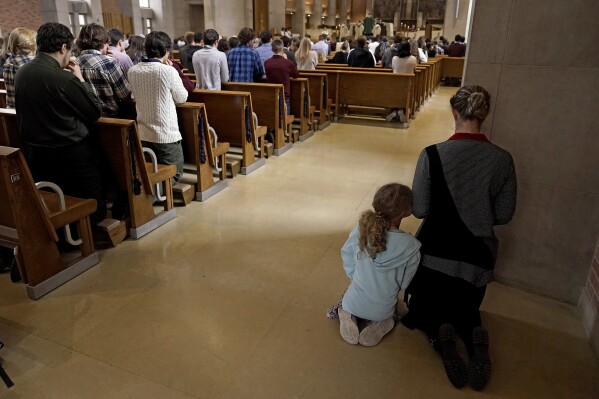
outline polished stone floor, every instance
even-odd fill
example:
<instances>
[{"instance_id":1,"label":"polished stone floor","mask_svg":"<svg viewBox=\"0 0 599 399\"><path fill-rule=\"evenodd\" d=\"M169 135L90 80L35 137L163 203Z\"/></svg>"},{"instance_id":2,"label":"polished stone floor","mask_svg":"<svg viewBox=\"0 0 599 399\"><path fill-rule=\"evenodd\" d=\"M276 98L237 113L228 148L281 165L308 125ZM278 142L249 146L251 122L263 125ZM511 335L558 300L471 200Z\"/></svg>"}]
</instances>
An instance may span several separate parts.
<instances>
[{"instance_id":1,"label":"polished stone floor","mask_svg":"<svg viewBox=\"0 0 599 399\"><path fill-rule=\"evenodd\" d=\"M177 218L138 241L128 240L114 249L99 252L102 263L38 301L28 300L23 285L10 283L8 275L0 275L0 339L7 345L0 353L5 367L17 385L10 390L0 386L0 398L204 398L208 399L365 398L599 398L599 369L588 344L575 307L494 283L489 286L483 308L483 319L490 332L494 372L487 388L481 394L467 387L459 391L449 384L440 361L422 334L397 325L378 346L370 348L346 344L338 334L338 322L326 319L325 309L336 301L348 284L341 265L339 250L361 211L369 207L374 191L385 182L397 181L411 185L416 159L423 146L446 139L453 132L448 100L455 88L440 88L407 130L379 121L346 120L334 124L247 176L236 176L229 188L206 202L177 209ZM420 221L409 217L403 228L414 233Z\"/></svg>"}]
</instances>

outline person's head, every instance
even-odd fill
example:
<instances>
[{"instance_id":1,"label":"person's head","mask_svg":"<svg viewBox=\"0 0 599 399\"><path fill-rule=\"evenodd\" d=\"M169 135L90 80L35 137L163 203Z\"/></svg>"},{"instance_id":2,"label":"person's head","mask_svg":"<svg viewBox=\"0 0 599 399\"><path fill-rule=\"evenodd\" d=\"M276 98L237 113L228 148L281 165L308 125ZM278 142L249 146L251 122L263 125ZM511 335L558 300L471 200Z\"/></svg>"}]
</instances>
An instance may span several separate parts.
<instances>
[{"instance_id":1,"label":"person's head","mask_svg":"<svg viewBox=\"0 0 599 399\"><path fill-rule=\"evenodd\" d=\"M454 39L455 42L462 42L462 38L461 35L457 34Z\"/></svg>"},{"instance_id":2,"label":"person's head","mask_svg":"<svg viewBox=\"0 0 599 399\"><path fill-rule=\"evenodd\" d=\"M35 54L36 46L36 32L31 29L20 27L13 30L10 34L7 44L7 52L13 55L24 54L26 55Z\"/></svg>"},{"instance_id":3,"label":"person's head","mask_svg":"<svg viewBox=\"0 0 599 399\"><path fill-rule=\"evenodd\" d=\"M110 46L115 47L122 48L123 46L124 36L122 32L121 32L117 29L109 29L107 33L109 38L109 42Z\"/></svg>"},{"instance_id":4,"label":"person's head","mask_svg":"<svg viewBox=\"0 0 599 399\"><path fill-rule=\"evenodd\" d=\"M272 34L268 31L264 31L260 33L260 40L262 44L266 44L271 42L272 40Z\"/></svg>"},{"instance_id":5,"label":"person's head","mask_svg":"<svg viewBox=\"0 0 599 399\"><path fill-rule=\"evenodd\" d=\"M62 68L64 68L68 65L71 54L71 50L74 42L74 37L69 28L63 24L51 22L50 23L46 23L39 27L36 38L37 46L37 53L41 52L51 54L59 63Z\"/></svg>"},{"instance_id":6,"label":"person's head","mask_svg":"<svg viewBox=\"0 0 599 399\"><path fill-rule=\"evenodd\" d=\"M291 42L290 49L290 51L294 51L294 52L298 50L300 45L300 40L298 37L294 37Z\"/></svg>"},{"instance_id":7,"label":"person's head","mask_svg":"<svg viewBox=\"0 0 599 399\"><path fill-rule=\"evenodd\" d=\"M411 55L411 51L410 47L411 47L409 43L405 42L406 43L400 43L398 50L398 57L401 58L409 57Z\"/></svg>"},{"instance_id":8,"label":"person's head","mask_svg":"<svg viewBox=\"0 0 599 399\"><path fill-rule=\"evenodd\" d=\"M320 35L319 36L319 41L326 41L328 37L328 35L326 34L322 34Z\"/></svg>"},{"instance_id":9,"label":"person's head","mask_svg":"<svg viewBox=\"0 0 599 399\"><path fill-rule=\"evenodd\" d=\"M195 32L193 36L193 41L195 44L196 45L201 45L204 37L203 32Z\"/></svg>"},{"instance_id":10,"label":"person's head","mask_svg":"<svg viewBox=\"0 0 599 399\"><path fill-rule=\"evenodd\" d=\"M312 43L310 39L305 37L301 40L301 41L298 49L296 53L296 60L300 63L306 63L310 56L310 52L312 49Z\"/></svg>"},{"instance_id":11,"label":"person's head","mask_svg":"<svg viewBox=\"0 0 599 399\"><path fill-rule=\"evenodd\" d=\"M279 55L283 53L284 49L283 41L279 39L276 39L272 41L272 50L275 55Z\"/></svg>"},{"instance_id":12,"label":"person's head","mask_svg":"<svg viewBox=\"0 0 599 399\"><path fill-rule=\"evenodd\" d=\"M361 251L366 251L373 260L381 252L386 251L387 231L392 227L398 228L402 219L411 214L412 196L412 192L410 188L404 185L397 183L390 183L379 188L375 195L372 203L373 209L363 212L359 221L359 247Z\"/></svg>"},{"instance_id":13,"label":"person's head","mask_svg":"<svg viewBox=\"0 0 599 399\"><path fill-rule=\"evenodd\" d=\"M358 48L362 48L366 47L367 41L366 37L364 36L359 36L357 40L357 46Z\"/></svg>"},{"instance_id":14,"label":"person's head","mask_svg":"<svg viewBox=\"0 0 599 399\"><path fill-rule=\"evenodd\" d=\"M299 50L305 53L309 53L310 50L311 52L312 47L312 43L310 39L305 37L300 42Z\"/></svg>"},{"instance_id":15,"label":"person's head","mask_svg":"<svg viewBox=\"0 0 599 399\"><path fill-rule=\"evenodd\" d=\"M344 52L348 52L349 50L349 44L347 42L343 42L341 46L341 51Z\"/></svg>"},{"instance_id":16,"label":"person's head","mask_svg":"<svg viewBox=\"0 0 599 399\"><path fill-rule=\"evenodd\" d=\"M81 29L77 42L77 47L81 50L97 50L105 53L109 40L108 35L104 27L94 23L86 25Z\"/></svg>"},{"instance_id":17,"label":"person's head","mask_svg":"<svg viewBox=\"0 0 599 399\"><path fill-rule=\"evenodd\" d=\"M225 53L230 50L228 40L223 38L218 41L217 50L218 50Z\"/></svg>"},{"instance_id":18,"label":"person's head","mask_svg":"<svg viewBox=\"0 0 599 399\"><path fill-rule=\"evenodd\" d=\"M476 85L469 85L461 88L450 98L450 103L455 120L470 121L477 121L480 126L487 116L490 108L490 95L483 87Z\"/></svg>"},{"instance_id":19,"label":"person's head","mask_svg":"<svg viewBox=\"0 0 599 399\"><path fill-rule=\"evenodd\" d=\"M232 49L238 46L240 42L238 37L234 36L232 38L231 36L228 40L229 49Z\"/></svg>"},{"instance_id":20,"label":"person's head","mask_svg":"<svg viewBox=\"0 0 599 399\"><path fill-rule=\"evenodd\" d=\"M240 44L247 45L254 39L254 30L248 27L246 27L241 29L238 35L238 37Z\"/></svg>"},{"instance_id":21,"label":"person's head","mask_svg":"<svg viewBox=\"0 0 599 399\"><path fill-rule=\"evenodd\" d=\"M217 43L219 39L219 35L217 31L213 29L209 29L204 32L203 37L204 45L207 46L213 46L215 42L216 43Z\"/></svg>"},{"instance_id":22,"label":"person's head","mask_svg":"<svg viewBox=\"0 0 599 399\"><path fill-rule=\"evenodd\" d=\"M167 54L170 50L171 46L171 41L169 36L165 32L157 31L152 31L146 36L144 45L145 53L148 58L154 58L163 59Z\"/></svg>"},{"instance_id":23,"label":"person's head","mask_svg":"<svg viewBox=\"0 0 599 399\"><path fill-rule=\"evenodd\" d=\"M194 40L194 32L190 31L187 31L184 36L184 40L187 45L190 45Z\"/></svg>"},{"instance_id":24,"label":"person's head","mask_svg":"<svg viewBox=\"0 0 599 399\"><path fill-rule=\"evenodd\" d=\"M129 38L129 45L128 52L131 51L138 51L142 52L146 50L144 50L144 44L145 40L142 36L134 35Z\"/></svg>"},{"instance_id":25,"label":"person's head","mask_svg":"<svg viewBox=\"0 0 599 399\"><path fill-rule=\"evenodd\" d=\"M288 48L290 46L291 42L291 38L290 38L287 36L283 36L281 39L285 48Z\"/></svg>"}]
</instances>

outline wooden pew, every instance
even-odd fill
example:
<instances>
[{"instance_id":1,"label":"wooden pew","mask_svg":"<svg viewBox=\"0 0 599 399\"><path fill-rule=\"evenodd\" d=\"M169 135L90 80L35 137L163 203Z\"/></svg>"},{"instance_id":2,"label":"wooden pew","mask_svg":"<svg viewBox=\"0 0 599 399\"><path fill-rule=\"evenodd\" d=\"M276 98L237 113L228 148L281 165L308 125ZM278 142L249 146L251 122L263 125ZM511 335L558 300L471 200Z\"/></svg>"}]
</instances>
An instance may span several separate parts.
<instances>
[{"instance_id":1,"label":"wooden pew","mask_svg":"<svg viewBox=\"0 0 599 399\"><path fill-rule=\"evenodd\" d=\"M0 89L0 108L6 108L6 104L7 100L6 98L7 96L7 91L4 89Z\"/></svg>"},{"instance_id":2,"label":"wooden pew","mask_svg":"<svg viewBox=\"0 0 599 399\"><path fill-rule=\"evenodd\" d=\"M187 103L177 105L177 111L179 128L183 138L182 143L185 162L196 175L195 192L195 198L199 201L204 201L227 187L226 172L226 154L229 149L229 143L225 142L215 143L209 131L209 124L204 104L187 102ZM216 182L213 176L213 168L216 169L220 167L217 174Z\"/></svg>"},{"instance_id":3,"label":"wooden pew","mask_svg":"<svg viewBox=\"0 0 599 399\"><path fill-rule=\"evenodd\" d=\"M89 216L96 211L96 201L92 199L80 199L47 192L38 191L20 149L0 146L0 234L0 245L15 249L17 263L23 282L27 284L27 292L30 299L38 299L63 284L99 263L99 256L94 250ZM78 231L80 255L68 261L61 255L57 246L58 237L56 230L70 224L75 225Z\"/></svg>"},{"instance_id":4,"label":"wooden pew","mask_svg":"<svg viewBox=\"0 0 599 399\"><path fill-rule=\"evenodd\" d=\"M137 240L177 216L173 206L172 179L176 173L176 165L158 165L158 170L154 172L152 163L145 162L136 122L132 120L128 120L112 118L99 118L91 129L92 139L97 142L109 170L110 180L116 185L116 189L127 193L129 210L129 217L128 222L130 236ZM156 184L163 184L166 198L163 205L163 210L155 213L153 205L153 189Z\"/></svg>"},{"instance_id":5,"label":"wooden pew","mask_svg":"<svg viewBox=\"0 0 599 399\"><path fill-rule=\"evenodd\" d=\"M21 148L22 147L20 138L18 134L18 130L16 118L16 109L0 109L0 146L5 146L10 147Z\"/></svg>"},{"instance_id":6,"label":"wooden pew","mask_svg":"<svg viewBox=\"0 0 599 399\"><path fill-rule=\"evenodd\" d=\"M339 87L338 100L340 105L345 107L352 106L378 108L385 110L392 108L403 109L408 118L411 113L414 78L414 74L403 74L363 72L338 71L339 77Z\"/></svg>"},{"instance_id":7,"label":"wooden pew","mask_svg":"<svg viewBox=\"0 0 599 399\"><path fill-rule=\"evenodd\" d=\"M5 82L4 79L0 78L0 90L5 90L6 88Z\"/></svg>"},{"instance_id":8,"label":"wooden pew","mask_svg":"<svg viewBox=\"0 0 599 399\"><path fill-rule=\"evenodd\" d=\"M257 115L260 124L266 126L268 130L272 132L274 137L274 155L280 156L292 147L292 143L285 143L285 120L286 116L284 108L285 101L284 86L281 84L257 83L249 83L229 82L222 85L222 90L232 91L247 92L251 92L253 110Z\"/></svg>"},{"instance_id":9,"label":"wooden pew","mask_svg":"<svg viewBox=\"0 0 599 399\"><path fill-rule=\"evenodd\" d=\"M201 90L195 89L188 97L189 102L204 103L210 122L210 126L214 128L219 138L233 146L241 148L241 155L242 163L241 174L248 174L265 164L264 151L264 137L267 130L265 126L255 127L253 121L253 110L250 92L218 91ZM256 147L258 154L254 153Z\"/></svg>"},{"instance_id":10,"label":"wooden pew","mask_svg":"<svg viewBox=\"0 0 599 399\"><path fill-rule=\"evenodd\" d=\"M312 125L312 117L311 112L312 112L309 93L309 81L305 78L300 78L296 79L291 79L291 94L290 101L293 114L295 118L294 121L298 126L300 134L299 141L304 141L313 136L314 132Z\"/></svg>"},{"instance_id":11,"label":"wooden pew","mask_svg":"<svg viewBox=\"0 0 599 399\"><path fill-rule=\"evenodd\" d=\"M444 57L443 60L441 78L462 78L464 69L465 57Z\"/></svg>"},{"instance_id":12,"label":"wooden pew","mask_svg":"<svg viewBox=\"0 0 599 399\"><path fill-rule=\"evenodd\" d=\"M319 69L315 70L301 70L300 75L301 76L312 74L326 74L327 95L328 99L327 106L328 106L331 120L337 121L338 117L338 82L338 74L336 73L337 69Z\"/></svg>"},{"instance_id":13,"label":"wooden pew","mask_svg":"<svg viewBox=\"0 0 599 399\"><path fill-rule=\"evenodd\" d=\"M176 165L157 165L158 171L154 172L152 163L145 162L141 165L139 160L144 160L142 149L135 121L111 118L100 118L95 124L90 127L92 139L96 139L102 156L108 168L105 172L107 182L114 182L116 189L127 193L130 217L127 221L130 236L135 239L140 238L175 217L176 213L173 207L172 184L171 179L176 173ZM0 109L0 145L16 147L22 147L18 134L15 109ZM155 214L152 203L153 188L158 184L164 184L164 194L166 198L163 207L163 211ZM108 234L119 234L117 230L112 232L108 229ZM135 160L135 169L133 169L133 160ZM115 245L120 241L116 238Z\"/></svg>"},{"instance_id":14,"label":"wooden pew","mask_svg":"<svg viewBox=\"0 0 599 399\"><path fill-rule=\"evenodd\" d=\"M309 84L310 104L315 107L315 114L318 118L318 128L322 130L330 125L330 105L333 101L329 101L328 94L328 80L327 75L323 73L319 74L313 73L304 74L302 69L300 73L300 77L309 79Z\"/></svg>"}]
</instances>

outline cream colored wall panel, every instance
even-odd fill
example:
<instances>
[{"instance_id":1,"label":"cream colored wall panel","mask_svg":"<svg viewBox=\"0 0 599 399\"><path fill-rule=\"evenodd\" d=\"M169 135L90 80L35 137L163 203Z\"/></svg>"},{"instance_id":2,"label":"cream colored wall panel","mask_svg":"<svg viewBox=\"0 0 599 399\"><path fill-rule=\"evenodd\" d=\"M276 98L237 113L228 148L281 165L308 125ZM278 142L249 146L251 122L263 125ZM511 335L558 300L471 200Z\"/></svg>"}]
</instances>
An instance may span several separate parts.
<instances>
[{"instance_id":1,"label":"cream colored wall panel","mask_svg":"<svg viewBox=\"0 0 599 399\"><path fill-rule=\"evenodd\" d=\"M506 51L504 62L510 64L545 65L562 66L599 67L599 58L595 49L597 45L599 16L599 1L579 0L570 0L566 1L558 0L549 1L545 0L514 0ZM488 44L494 44L491 37Z\"/></svg>"},{"instance_id":2,"label":"cream colored wall panel","mask_svg":"<svg viewBox=\"0 0 599 399\"><path fill-rule=\"evenodd\" d=\"M516 214L510 225L495 228L500 244L496 275L497 280L525 290L576 304L585 283L599 232L599 195L586 192L565 189L558 186L552 186L524 181L520 178L518 182L518 200Z\"/></svg>"}]
</instances>

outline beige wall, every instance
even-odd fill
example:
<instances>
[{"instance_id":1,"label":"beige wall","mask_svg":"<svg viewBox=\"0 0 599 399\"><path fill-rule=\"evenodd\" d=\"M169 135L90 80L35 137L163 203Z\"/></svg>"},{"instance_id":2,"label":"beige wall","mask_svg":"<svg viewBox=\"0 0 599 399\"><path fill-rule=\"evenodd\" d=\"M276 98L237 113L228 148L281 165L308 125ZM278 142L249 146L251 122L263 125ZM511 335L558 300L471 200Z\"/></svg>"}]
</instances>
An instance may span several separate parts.
<instances>
[{"instance_id":1,"label":"beige wall","mask_svg":"<svg viewBox=\"0 0 599 399\"><path fill-rule=\"evenodd\" d=\"M587 279L599 232L599 139L596 120L596 107L599 102L599 58L591 49L595 44L599 2L548 0L477 0L475 4L465 78L465 84L480 83L490 91L493 103L491 113L484 126L492 141L511 152L515 161L518 179L518 199L516 216L510 225L496 229L500 242L500 254L496 271L497 279L514 286L572 303L578 302ZM565 32L576 32L575 39Z\"/></svg>"},{"instance_id":2,"label":"beige wall","mask_svg":"<svg viewBox=\"0 0 599 399\"><path fill-rule=\"evenodd\" d=\"M446 5L443 31L443 35L449 42L453 41L454 37L458 34L463 36L467 36L468 13L469 5L475 0L447 0ZM459 6L456 19L456 5L459 1ZM505 4L511 3L511 0L505 2Z\"/></svg>"}]
</instances>

